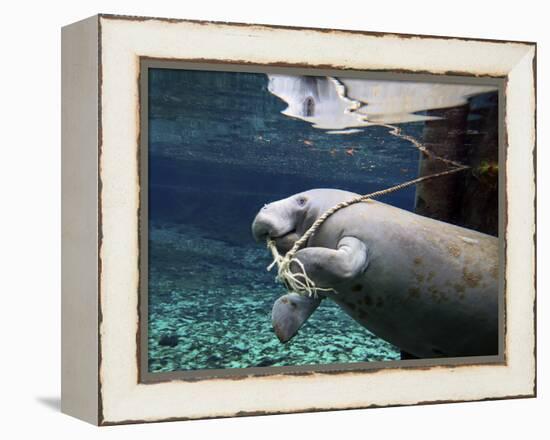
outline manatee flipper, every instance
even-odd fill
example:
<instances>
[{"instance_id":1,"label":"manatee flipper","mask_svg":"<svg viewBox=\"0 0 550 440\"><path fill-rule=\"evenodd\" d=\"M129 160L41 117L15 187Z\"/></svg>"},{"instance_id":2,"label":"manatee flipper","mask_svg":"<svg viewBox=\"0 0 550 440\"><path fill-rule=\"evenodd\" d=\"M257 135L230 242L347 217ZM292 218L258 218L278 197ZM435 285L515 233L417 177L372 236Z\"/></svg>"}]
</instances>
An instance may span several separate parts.
<instances>
[{"instance_id":1,"label":"manatee flipper","mask_svg":"<svg viewBox=\"0 0 550 440\"><path fill-rule=\"evenodd\" d=\"M294 257L302 263L309 278L319 287L331 287L338 283L355 278L365 271L368 265L368 251L364 242L354 237L346 236L339 241L336 249L325 248L321 247L310 247L299 250ZM295 263L291 265L291 270L296 273L300 271L299 266Z\"/></svg>"},{"instance_id":2,"label":"manatee flipper","mask_svg":"<svg viewBox=\"0 0 550 440\"><path fill-rule=\"evenodd\" d=\"M282 296L274 303L272 310L272 323L276 334L280 341L284 343L290 340L297 332L302 325L307 320L320 304L321 299L302 296L296 293L290 293Z\"/></svg>"}]
</instances>

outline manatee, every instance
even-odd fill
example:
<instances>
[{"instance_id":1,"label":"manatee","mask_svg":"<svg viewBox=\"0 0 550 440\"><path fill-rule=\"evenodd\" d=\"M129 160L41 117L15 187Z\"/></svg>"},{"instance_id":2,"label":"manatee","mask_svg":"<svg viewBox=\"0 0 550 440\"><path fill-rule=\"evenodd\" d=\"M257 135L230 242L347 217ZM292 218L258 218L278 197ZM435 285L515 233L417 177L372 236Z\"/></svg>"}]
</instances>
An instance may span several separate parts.
<instances>
[{"instance_id":1,"label":"manatee","mask_svg":"<svg viewBox=\"0 0 550 440\"><path fill-rule=\"evenodd\" d=\"M418 358L498 355L498 266L498 238L489 235L422 216L376 201L370 200L351 205L338 211L328 218L295 256L303 265L308 275L318 287L334 290L322 293L319 298L300 297L295 293L285 295L274 304L272 315L274 328L280 341L287 342L325 298L334 301L353 319L376 335ZM274 240L279 252L285 254L325 210L343 201L355 198L359 194L335 189L313 189L266 205L259 211L252 224L252 233L257 241ZM290 269L297 272L298 266L293 264Z\"/></svg>"}]
</instances>

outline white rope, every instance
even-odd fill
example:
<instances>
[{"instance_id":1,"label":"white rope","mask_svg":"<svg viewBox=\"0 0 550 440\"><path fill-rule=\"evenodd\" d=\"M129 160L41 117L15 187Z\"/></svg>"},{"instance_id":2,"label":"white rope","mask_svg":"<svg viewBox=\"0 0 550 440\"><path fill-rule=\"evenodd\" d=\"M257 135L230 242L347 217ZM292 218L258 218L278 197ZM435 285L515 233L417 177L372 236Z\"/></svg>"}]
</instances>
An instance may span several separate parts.
<instances>
[{"instance_id":1,"label":"white rope","mask_svg":"<svg viewBox=\"0 0 550 440\"><path fill-rule=\"evenodd\" d=\"M276 264L278 267L278 271L276 279L284 284L289 292L294 292L316 298L318 297L318 292L332 292L336 293L335 289L317 287L313 281L308 276L302 262L295 257L287 258L288 254L284 257L281 256L278 251L274 240L268 239L267 242L267 247L271 252L274 259L267 269L269 272ZM290 265L293 263L298 266L298 271L294 272L290 271Z\"/></svg>"}]
</instances>

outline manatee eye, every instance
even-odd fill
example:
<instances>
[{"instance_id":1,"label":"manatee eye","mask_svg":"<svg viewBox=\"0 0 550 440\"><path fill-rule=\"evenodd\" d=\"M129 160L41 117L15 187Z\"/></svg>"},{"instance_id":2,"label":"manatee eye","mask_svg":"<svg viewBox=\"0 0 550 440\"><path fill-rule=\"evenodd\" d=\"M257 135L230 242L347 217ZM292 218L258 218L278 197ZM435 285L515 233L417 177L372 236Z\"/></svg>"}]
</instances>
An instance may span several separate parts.
<instances>
[{"instance_id":1,"label":"manatee eye","mask_svg":"<svg viewBox=\"0 0 550 440\"><path fill-rule=\"evenodd\" d=\"M297 200L298 205L300 206L304 206L306 204L307 200L307 198L305 197L299 197Z\"/></svg>"}]
</instances>

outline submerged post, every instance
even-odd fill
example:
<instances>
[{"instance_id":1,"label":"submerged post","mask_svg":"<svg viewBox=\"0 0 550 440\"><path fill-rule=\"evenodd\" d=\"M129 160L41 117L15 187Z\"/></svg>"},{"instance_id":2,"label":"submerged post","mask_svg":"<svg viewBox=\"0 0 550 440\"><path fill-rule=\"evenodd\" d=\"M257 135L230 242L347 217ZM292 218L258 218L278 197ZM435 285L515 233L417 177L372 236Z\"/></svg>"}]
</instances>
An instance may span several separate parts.
<instances>
[{"instance_id":1,"label":"submerged post","mask_svg":"<svg viewBox=\"0 0 550 440\"><path fill-rule=\"evenodd\" d=\"M436 155L459 162L471 168L466 172L448 176L432 181L424 181L417 186L415 204L415 213L448 222L493 235L498 235L498 106L491 106L475 109L475 118L468 118L473 112L468 104L458 107L432 111L430 116L438 116L442 119L426 121L423 133L423 143L427 149ZM428 175L441 170L446 165L435 159L422 154L419 167L419 176Z\"/></svg>"},{"instance_id":2,"label":"submerged post","mask_svg":"<svg viewBox=\"0 0 550 440\"><path fill-rule=\"evenodd\" d=\"M430 111L429 116L437 116L442 119L426 121L423 133L423 144L431 152L438 156L461 163L466 164L467 148L464 142L465 138L467 118L469 111L469 104L456 107ZM458 215L461 195L460 187L464 177L464 173L444 176L436 180L423 182L417 185L415 200L415 212L419 214L439 220L455 223ZM419 168L419 176L429 175L443 170L447 167L445 163L421 153Z\"/></svg>"}]
</instances>

